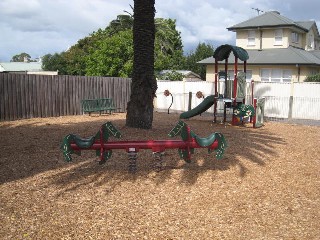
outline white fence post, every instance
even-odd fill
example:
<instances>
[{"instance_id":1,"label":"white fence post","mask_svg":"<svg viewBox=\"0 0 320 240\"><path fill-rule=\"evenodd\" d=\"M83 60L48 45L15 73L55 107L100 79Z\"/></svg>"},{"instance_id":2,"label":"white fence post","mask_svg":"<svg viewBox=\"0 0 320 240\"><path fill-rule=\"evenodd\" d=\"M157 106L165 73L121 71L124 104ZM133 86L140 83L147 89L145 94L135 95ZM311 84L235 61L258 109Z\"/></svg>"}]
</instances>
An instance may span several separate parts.
<instances>
[{"instance_id":1,"label":"white fence post","mask_svg":"<svg viewBox=\"0 0 320 240\"><path fill-rule=\"evenodd\" d=\"M291 120L292 118L293 101L294 91L294 84L292 81L291 83L290 91L289 104L288 119Z\"/></svg>"}]
</instances>

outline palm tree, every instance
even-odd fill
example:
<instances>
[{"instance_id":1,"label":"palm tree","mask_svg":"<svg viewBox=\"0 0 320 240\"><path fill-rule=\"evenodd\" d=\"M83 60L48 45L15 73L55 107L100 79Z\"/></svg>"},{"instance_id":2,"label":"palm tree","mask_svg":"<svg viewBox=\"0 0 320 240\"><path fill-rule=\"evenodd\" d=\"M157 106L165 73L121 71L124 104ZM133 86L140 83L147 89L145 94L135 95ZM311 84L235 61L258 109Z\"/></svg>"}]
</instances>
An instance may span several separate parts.
<instances>
[{"instance_id":1,"label":"palm tree","mask_svg":"<svg viewBox=\"0 0 320 240\"><path fill-rule=\"evenodd\" d=\"M159 47L161 52L166 55L171 54L177 49L182 49L182 42L180 37L180 33L176 31L176 26L175 20L159 18L155 18L155 45ZM134 17L129 11L125 11L129 15L118 15L116 19L111 21L109 25L106 29L109 35L111 36L119 32L119 31L132 30L133 27Z\"/></svg>"},{"instance_id":2,"label":"palm tree","mask_svg":"<svg viewBox=\"0 0 320 240\"><path fill-rule=\"evenodd\" d=\"M154 53L155 31L155 19L154 21L155 13L155 0L134 0L134 14L133 33L134 55L132 81L130 101L128 102L127 107L126 126L145 129L152 128L154 106L153 105L153 101L157 88L157 83L154 74Z\"/></svg>"},{"instance_id":3,"label":"palm tree","mask_svg":"<svg viewBox=\"0 0 320 240\"><path fill-rule=\"evenodd\" d=\"M111 36L120 31L128 30L129 29L131 30L133 26L133 16L131 15L119 15L118 14L117 19L111 21L108 27L107 26L107 30Z\"/></svg>"}]
</instances>

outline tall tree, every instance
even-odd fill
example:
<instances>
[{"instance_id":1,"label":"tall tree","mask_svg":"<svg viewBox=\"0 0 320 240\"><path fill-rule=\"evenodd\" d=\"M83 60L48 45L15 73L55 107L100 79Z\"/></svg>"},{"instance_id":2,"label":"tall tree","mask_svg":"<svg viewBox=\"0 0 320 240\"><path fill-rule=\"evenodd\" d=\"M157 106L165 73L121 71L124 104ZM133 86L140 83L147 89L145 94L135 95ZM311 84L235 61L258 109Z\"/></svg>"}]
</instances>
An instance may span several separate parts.
<instances>
[{"instance_id":1,"label":"tall tree","mask_svg":"<svg viewBox=\"0 0 320 240\"><path fill-rule=\"evenodd\" d=\"M155 64L154 68L156 72L167 69L181 69L180 67L184 61L182 40L180 34L176 29L176 21L171 19L156 18L155 21L156 32L155 41Z\"/></svg>"},{"instance_id":2,"label":"tall tree","mask_svg":"<svg viewBox=\"0 0 320 240\"><path fill-rule=\"evenodd\" d=\"M96 43L96 47L92 48L92 52L87 56L86 67L86 75L97 76L127 77L131 77L133 65L133 54L132 33L131 29L125 31L121 31Z\"/></svg>"},{"instance_id":3,"label":"tall tree","mask_svg":"<svg viewBox=\"0 0 320 240\"><path fill-rule=\"evenodd\" d=\"M116 19L112 21L105 29L99 29L88 36L80 40L74 45L64 52L46 56L44 66L46 70L59 70L59 74L78 75L95 75L119 77L132 77L133 59L133 33L132 35L134 17L129 12L129 15L118 15ZM184 62L183 49L180 33L176 29L176 21L172 19L155 18L155 28L154 71L158 72L165 69L181 69Z\"/></svg>"},{"instance_id":4,"label":"tall tree","mask_svg":"<svg viewBox=\"0 0 320 240\"><path fill-rule=\"evenodd\" d=\"M66 69L69 75L86 75L87 59L90 54L91 49L100 38L98 34L102 31L99 28L98 32L95 32L88 36L82 39L78 40L78 42L67 50L65 53L64 58L66 65Z\"/></svg>"},{"instance_id":5,"label":"tall tree","mask_svg":"<svg viewBox=\"0 0 320 240\"><path fill-rule=\"evenodd\" d=\"M212 45L204 43L199 43L195 51L190 52L186 57L184 68L188 70L190 70L200 75L201 77L201 79L205 80L206 76L206 69L204 65L197 64L197 62L202 60L211 56L213 56L214 52L214 48Z\"/></svg>"},{"instance_id":6,"label":"tall tree","mask_svg":"<svg viewBox=\"0 0 320 240\"><path fill-rule=\"evenodd\" d=\"M43 70L52 71L57 71L60 73L58 74L64 75L68 74L67 71L67 66L65 58L65 52L61 52L59 55L59 53L51 54L47 54L42 57L42 66Z\"/></svg>"},{"instance_id":7,"label":"tall tree","mask_svg":"<svg viewBox=\"0 0 320 240\"><path fill-rule=\"evenodd\" d=\"M31 56L27 53L24 52L13 56L11 60L9 61L12 62L30 62L31 60Z\"/></svg>"},{"instance_id":8,"label":"tall tree","mask_svg":"<svg viewBox=\"0 0 320 240\"><path fill-rule=\"evenodd\" d=\"M154 21L155 13L155 0L134 0L134 14L133 33L134 55L132 81L130 100L127 105L126 126L145 129L152 128L154 106L153 105L153 101L157 87L157 83L154 74L154 53L155 31L155 19Z\"/></svg>"},{"instance_id":9,"label":"tall tree","mask_svg":"<svg viewBox=\"0 0 320 240\"><path fill-rule=\"evenodd\" d=\"M117 19L111 21L109 25L106 29L106 32L111 36L119 32L120 31L128 30L132 30L133 26L133 16L131 15L119 15L118 14Z\"/></svg>"}]
</instances>

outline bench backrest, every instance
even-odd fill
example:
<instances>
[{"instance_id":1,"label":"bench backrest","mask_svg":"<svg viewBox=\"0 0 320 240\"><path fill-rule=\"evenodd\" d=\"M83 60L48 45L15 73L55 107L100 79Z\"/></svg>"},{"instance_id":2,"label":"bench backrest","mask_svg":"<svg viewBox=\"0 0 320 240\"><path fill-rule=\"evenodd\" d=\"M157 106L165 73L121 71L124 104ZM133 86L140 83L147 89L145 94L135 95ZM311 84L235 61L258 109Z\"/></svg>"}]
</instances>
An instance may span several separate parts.
<instances>
[{"instance_id":1,"label":"bench backrest","mask_svg":"<svg viewBox=\"0 0 320 240\"><path fill-rule=\"evenodd\" d=\"M111 98L104 98L102 99L97 99L97 103L99 107L114 107L113 99Z\"/></svg>"},{"instance_id":2,"label":"bench backrest","mask_svg":"<svg viewBox=\"0 0 320 240\"><path fill-rule=\"evenodd\" d=\"M81 103L83 111L88 111L101 110L101 108L114 108L114 103L112 98L102 98L100 99L89 99L81 100Z\"/></svg>"},{"instance_id":3,"label":"bench backrest","mask_svg":"<svg viewBox=\"0 0 320 240\"><path fill-rule=\"evenodd\" d=\"M98 107L98 103L96 99L87 99L85 100L81 100L81 103L83 111L87 111L97 109Z\"/></svg>"}]
</instances>

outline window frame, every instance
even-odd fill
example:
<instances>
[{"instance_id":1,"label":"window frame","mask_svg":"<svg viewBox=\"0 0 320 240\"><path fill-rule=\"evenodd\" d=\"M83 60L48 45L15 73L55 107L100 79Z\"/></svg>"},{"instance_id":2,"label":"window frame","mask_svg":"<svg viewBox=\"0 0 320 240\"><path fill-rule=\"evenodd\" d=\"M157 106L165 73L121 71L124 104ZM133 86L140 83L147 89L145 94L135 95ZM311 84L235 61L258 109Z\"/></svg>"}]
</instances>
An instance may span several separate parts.
<instances>
[{"instance_id":1,"label":"window frame","mask_svg":"<svg viewBox=\"0 0 320 240\"><path fill-rule=\"evenodd\" d=\"M271 68L270 68L261 68L260 71L260 77L261 81L266 82L291 83L292 81L292 69ZM278 71L278 76L277 74Z\"/></svg>"},{"instance_id":2,"label":"window frame","mask_svg":"<svg viewBox=\"0 0 320 240\"><path fill-rule=\"evenodd\" d=\"M248 30L247 34L248 32L247 42L247 46L256 46L256 31L254 30Z\"/></svg>"},{"instance_id":3,"label":"window frame","mask_svg":"<svg viewBox=\"0 0 320 240\"><path fill-rule=\"evenodd\" d=\"M283 46L283 29L275 29L274 34L274 46Z\"/></svg>"},{"instance_id":4,"label":"window frame","mask_svg":"<svg viewBox=\"0 0 320 240\"><path fill-rule=\"evenodd\" d=\"M299 43L300 39L300 34L296 32L292 32L291 35L291 42L294 43Z\"/></svg>"},{"instance_id":5,"label":"window frame","mask_svg":"<svg viewBox=\"0 0 320 240\"><path fill-rule=\"evenodd\" d=\"M315 45L315 41L314 36L312 33L309 33L308 35L308 39L307 42L308 40L307 45L308 49L314 49Z\"/></svg>"}]
</instances>

